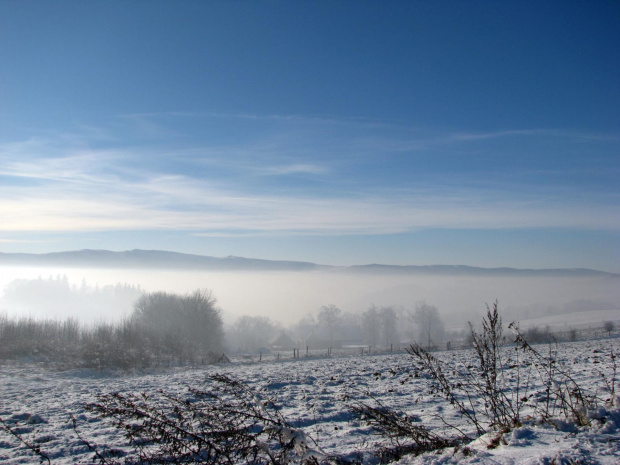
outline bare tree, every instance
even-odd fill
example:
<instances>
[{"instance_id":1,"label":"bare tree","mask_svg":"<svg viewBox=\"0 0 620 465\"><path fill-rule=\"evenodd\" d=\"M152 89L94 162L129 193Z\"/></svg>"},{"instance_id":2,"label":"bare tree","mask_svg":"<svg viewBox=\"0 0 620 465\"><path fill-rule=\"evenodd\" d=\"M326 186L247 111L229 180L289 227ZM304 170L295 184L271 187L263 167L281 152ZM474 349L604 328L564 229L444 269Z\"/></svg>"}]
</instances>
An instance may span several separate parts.
<instances>
[{"instance_id":1,"label":"bare tree","mask_svg":"<svg viewBox=\"0 0 620 465\"><path fill-rule=\"evenodd\" d=\"M615 326L614 322L610 321L605 321L604 324L604 328L606 332L607 330L609 337L611 334L611 332L615 330Z\"/></svg>"},{"instance_id":2,"label":"bare tree","mask_svg":"<svg viewBox=\"0 0 620 465\"><path fill-rule=\"evenodd\" d=\"M330 304L322 307L319 313L318 318L319 323L326 327L328 334L330 346L334 345L333 344L333 340L334 332L340 320L342 312L336 305Z\"/></svg>"},{"instance_id":3,"label":"bare tree","mask_svg":"<svg viewBox=\"0 0 620 465\"><path fill-rule=\"evenodd\" d=\"M216 306L217 302L216 298L210 290L200 289L181 297L181 314L184 321L184 332L187 338L192 341L199 353L211 352L220 350L223 344L223 327L220 309Z\"/></svg>"},{"instance_id":4,"label":"bare tree","mask_svg":"<svg viewBox=\"0 0 620 465\"><path fill-rule=\"evenodd\" d=\"M179 296L163 292L152 292L141 296L135 303L131 318L143 327L156 330L162 329L174 325L176 318L180 312L180 303Z\"/></svg>"},{"instance_id":5,"label":"bare tree","mask_svg":"<svg viewBox=\"0 0 620 465\"><path fill-rule=\"evenodd\" d=\"M185 295L170 294L163 292L145 294L135 303L134 310L131 316L131 321L139 326L153 343L163 346L165 350L175 354L180 358L191 360L196 356L204 357L221 350L223 342L223 327L220 310L216 305L216 299L209 290L197 290Z\"/></svg>"},{"instance_id":6,"label":"bare tree","mask_svg":"<svg viewBox=\"0 0 620 465\"><path fill-rule=\"evenodd\" d=\"M229 342L233 348L243 352L255 351L263 347L267 347L270 340L276 336L280 332L281 327L278 323L274 323L270 318L263 316L253 316L243 315L237 319L228 332Z\"/></svg>"},{"instance_id":7,"label":"bare tree","mask_svg":"<svg viewBox=\"0 0 620 465\"><path fill-rule=\"evenodd\" d=\"M426 342L427 349L431 348L433 344L433 341L438 342L443 339L444 333L444 324L436 307L429 305L424 302L421 302L416 304L415 312L411 315L414 321L418 325L420 340Z\"/></svg>"},{"instance_id":8,"label":"bare tree","mask_svg":"<svg viewBox=\"0 0 620 465\"><path fill-rule=\"evenodd\" d=\"M376 308L373 304L371 307L362 314L362 326L364 337L365 342L370 345L374 347L376 346L379 340L380 321L378 313Z\"/></svg>"},{"instance_id":9,"label":"bare tree","mask_svg":"<svg viewBox=\"0 0 620 465\"><path fill-rule=\"evenodd\" d=\"M379 312L379 317L381 324L381 334L386 347L397 339L397 315L393 308L394 307L382 307Z\"/></svg>"}]
</instances>

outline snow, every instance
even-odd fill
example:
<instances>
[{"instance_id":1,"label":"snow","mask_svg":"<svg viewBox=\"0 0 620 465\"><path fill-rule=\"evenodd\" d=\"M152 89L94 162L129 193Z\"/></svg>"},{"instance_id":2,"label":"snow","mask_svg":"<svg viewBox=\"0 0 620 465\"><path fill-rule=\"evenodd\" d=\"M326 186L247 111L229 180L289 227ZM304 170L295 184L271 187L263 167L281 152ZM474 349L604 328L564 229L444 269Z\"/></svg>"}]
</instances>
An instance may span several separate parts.
<instances>
[{"instance_id":1,"label":"snow","mask_svg":"<svg viewBox=\"0 0 620 465\"><path fill-rule=\"evenodd\" d=\"M440 395L429 392L431 380L419 372L417 361L405 353L358 355L247 363L240 362L195 368L175 368L145 373L127 373L79 369L62 369L37 363L3 363L0 367L0 417L27 439L38 443L54 464L94 463L93 454L77 436L69 416L75 416L80 435L92 443L130 451L122 435L109 423L84 410L84 405L96 401L97 395L117 392L122 394L143 393L156 397L159 389L171 394L184 394L189 387L203 388L211 375L218 373L242 381L262 398L274 398L282 413L295 430L290 433L303 436L316 451L361 459L366 464L377 464L373 453L384 441L371 427L352 413L349 408L354 399L370 403L376 400L386 407L403 412L437 433L454 434L441 419L456 424L468 433L475 432ZM592 426L580 427L569 421L558 419L555 426L528 418L525 410L523 426L505 433L490 433L460 448L403 457L396 463L404 465L433 464L575 464L582 463L608 465L620 463L620 407L618 399L609 399L617 405L600 405L598 410L587 412ZM610 351L620 352L620 338L558 344L548 348L557 352L558 361L570 368L571 375L580 386L604 399L609 398L603 380L613 378ZM8 434L0 433L0 462L8 464L39 463L38 457ZM435 353L448 363L470 363L474 353L470 350ZM541 386L531 385L531 393L540 393ZM488 449L490 442L499 444L496 448Z\"/></svg>"},{"instance_id":2,"label":"snow","mask_svg":"<svg viewBox=\"0 0 620 465\"><path fill-rule=\"evenodd\" d=\"M620 321L620 309L612 309L610 310L599 310L578 312L564 313L557 315L538 317L540 318L523 319L518 322L520 329L526 329L532 327L544 328L547 327L552 330L566 330L570 328L595 328L601 331L601 322L608 321L615 323L617 325Z\"/></svg>"}]
</instances>

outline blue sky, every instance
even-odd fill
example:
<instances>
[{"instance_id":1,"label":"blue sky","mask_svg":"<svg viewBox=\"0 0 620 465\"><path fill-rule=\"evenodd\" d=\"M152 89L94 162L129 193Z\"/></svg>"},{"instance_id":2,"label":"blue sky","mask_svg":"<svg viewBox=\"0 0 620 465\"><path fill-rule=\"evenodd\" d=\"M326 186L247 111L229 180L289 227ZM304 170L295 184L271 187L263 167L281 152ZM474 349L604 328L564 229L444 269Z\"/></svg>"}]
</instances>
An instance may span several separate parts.
<instances>
[{"instance_id":1,"label":"blue sky","mask_svg":"<svg viewBox=\"0 0 620 465\"><path fill-rule=\"evenodd\" d=\"M46 252L87 248L123 249L150 248L219 256L233 255L335 264L458 264L531 268L584 267L620 272L620 6L617 2L401 2L331 1L301 2L171 2L52 2L6 1L0 4L0 252Z\"/></svg>"}]
</instances>

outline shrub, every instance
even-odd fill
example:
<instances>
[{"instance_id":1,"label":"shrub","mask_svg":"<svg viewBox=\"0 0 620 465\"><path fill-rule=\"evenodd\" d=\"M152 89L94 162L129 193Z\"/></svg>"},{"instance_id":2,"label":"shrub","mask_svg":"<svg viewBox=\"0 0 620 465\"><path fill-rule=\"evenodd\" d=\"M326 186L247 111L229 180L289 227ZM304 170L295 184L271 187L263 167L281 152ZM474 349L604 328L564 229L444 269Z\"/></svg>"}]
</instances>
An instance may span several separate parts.
<instances>
[{"instance_id":1,"label":"shrub","mask_svg":"<svg viewBox=\"0 0 620 465\"><path fill-rule=\"evenodd\" d=\"M544 343L550 343L556 341L553 335L550 331L549 327L545 327L544 329L534 326L535 327L528 328L525 332L524 337L528 342L533 344Z\"/></svg>"},{"instance_id":2,"label":"shrub","mask_svg":"<svg viewBox=\"0 0 620 465\"><path fill-rule=\"evenodd\" d=\"M574 379L569 369L558 362L550 346L549 354L545 356L534 348L513 324L509 325L516 333L517 350L521 351L528 356L539 375L539 379L546 388L544 397L540 403L535 406L536 413L545 421L550 421L555 417L559 416L567 420L574 421L580 426L589 425L588 411L598 408L599 399L595 393L586 392ZM615 357L612 349L611 356L614 367L613 380L616 374Z\"/></svg>"},{"instance_id":3,"label":"shrub","mask_svg":"<svg viewBox=\"0 0 620 465\"><path fill-rule=\"evenodd\" d=\"M504 340L497 301L491 310L487 305L487 314L482 323L482 332L478 334L470 324L471 337L477 362L469 366L457 366L446 364L415 343L408 352L420 362L423 370L434 381L433 390L440 393L464 416L480 435L490 431L504 432L521 425L521 411L525 405L532 407L537 417L551 423L557 418L574 422L579 426L589 425L588 412L596 409L601 401L595 393L587 392L576 382L569 369L559 362L550 345L548 355L543 355L533 347L513 323L508 326L514 332L516 345L511 356L502 347ZM601 373L607 390L610 394L609 403L615 398L616 357L612 349L613 374L610 381ZM535 380L544 387L543 395L534 400L532 389ZM483 402L475 401L479 396Z\"/></svg>"},{"instance_id":4,"label":"shrub","mask_svg":"<svg viewBox=\"0 0 620 465\"><path fill-rule=\"evenodd\" d=\"M124 462L147 464L164 463L203 463L213 465L228 465L236 463L251 463L257 465L283 465L292 462L302 464L317 464L319 459L327 456L309 447L308 439L302 430L292 428L271 401L263 399L256 393L241 383L225 376L215 375L209 379L212 389L207 390L189 389L186 396L176 397L160 392L159 396L110 394L99 396L97 403L87 405L87 410L102 418L110 421L124 434L134 450L134 457L125 457ZM79 437L94 451L101 463L114 464L120 463L109 457L114 455L114 451L98 449L81 436L77 430L77 423L74 418L74 428Z\"/></svg>"},{"instance_id":5,"label":"shrub","mask_svg":"<svg viewBox=\"0 0 620 465\"><path fill-rule=\"evenodd\" d=\"M82 336L81 351L81 358L83 366L101 368L115 367L123 369L138 368L144 368L150 366L154 360L153 354L148 341L140 327L134 322L126 318L115 324L102 322L84 330Z\"/></svg>"},{"instance_id":6,"label":"shrub","mask_svg":"<svg viewBox=\"0 0 620 465\"><path fill-rule=\"evenodd\" d=\"M615 323L612 321L605 321L603 326L605 331L607 331L609 336L611 336L611 332L615 330Z\"/></svg>"},{"instance_id":7,"label":"shrub","mask_svg":"<svg viewBox=\"0 0 620 465\"><path fill-rule=\"evenodd\" d=\"M389 441L389 446L382 447L378 453L381 463L387 463L399 460L404 455L413 454L418 455L422 453L458 445L459 440L454 438L446 438L431 431L424 425L416 424L417 418L412 418L403 413L385 407L378 401L374 399L375 406L360 400L355 400L350 404L349 409L364 421L375 429L378 433Z\"/></svg>"},{"instance_id":8,"label":"shrub","mask_svg":"<svg viewBox=\"0 0 620 465\"><path fill-rule=\"evenodd\" d=\"M155 364L210 362L220 355L223 342L222 320L213 295L207 290L198 290L182 296L164 293L145 294L136 303L131 317L117 322L99 322L90 326L80 325L77 320L70 318L65 320L35 319L30 317L10 318L5 314L0 314L0 359L32 357L38 360L67 363L96 368L118 367L123 369L142 368Z\"/></svg>"},{"instance_id":9,"label":"shrub","mask_svg":"<svg viewBox=\"0 0 620 465\"><path fill-rule=\"evenodd\" d=\"M75 319L70 318L64 321L48 319L37 320L31 317L8 318L7 314L0 314L0 358L34 357L46 360L52 359L63 361L77 356L81 327Z\"/></svg>"},{"instance_id":10,"label":"shrub","mask_svg":"<svg viewBox=\"0 0 620 465\"><path fill-rule=\"evenodd\" d=\"M179 363L194 362L199 359L210 360L216 352L221 350L223 343L223 326L219 310L216 306L216 299L210 291L204 290L198 290L183 296L161 292L145 294L135 303L131 319L141 330L149 341L151 347L160 358L170 356L177 359Z\"/></svg>"},{"instance_id":11,"label":"shrub","mask_svg":"<svg viewBox=\"0 0 620 465\"><path fill-rule=\"evenodd\" d=\"M571 328L569 331L568 338L569 336L569 340L573 342L578 340L579 336L579 332L575 328Z\"/></svg>"},{"instance_id":12,"label":"shrub","mask_svg":"<svg viewBox=\"0 0 620 465\"><path fill-rule=\"evenodd\" d=\"M478 334L470 323L471 340L476 356L477 364L450 367L417 344L413 344L407 352L422 363L422 368L434 381L436 390L440 393L475 427L478 434L483 434L489 430L500 430L513 427L520 424L520 412L522 405L519 382L514 390L505 389L506 380L503 365L502 346L504 342L502 323L498 310L498 304L496 301L491 310L487 305L487 313L482 322L482 332ZM482 412L475 399L478 395L482 398ZM445 374L452 373L452 377Z\"/></svg>"}]
</instances>

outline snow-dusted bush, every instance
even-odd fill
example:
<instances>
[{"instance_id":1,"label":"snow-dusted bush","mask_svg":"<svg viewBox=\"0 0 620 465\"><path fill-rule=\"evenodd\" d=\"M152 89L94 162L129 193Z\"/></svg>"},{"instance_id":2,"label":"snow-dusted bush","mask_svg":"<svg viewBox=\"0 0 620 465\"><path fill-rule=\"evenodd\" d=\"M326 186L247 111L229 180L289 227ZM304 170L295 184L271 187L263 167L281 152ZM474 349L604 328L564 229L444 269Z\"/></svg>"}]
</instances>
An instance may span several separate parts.
<instances>
[{"instance_id":1,"label":"snow-dusted bush","mask_svg":"<svg viewBox=\"0 0 620 465\"><path fill-rule=\"evenodd\" d=\"M528 342L532 344L545 343L549 343L554 342L554 336L548 327L542 329L536 326L528 328L525 332L524 337Z\"/></svg>"},{"instance_id":2,"label":"snow-dusted bush","mask_svg":"<svg viewBox=\"0 0 620 465\"><path fill-rule=\"evenodd\" d=\"M615 329L616 324L612 321L606 321L603 323L603 327L605 331L607 331L609 336L611 336L611 334Z\"/></svg>"},{"instance_id":3,"label":"snow-dusted bush","mask_svg":"<svg viewBox=\"0 0 620 465\"><path fill-rule=\"evenodd\" d=\"M434 388L450 402L475 428L479 436L490 430L510 429L521 424L520 412L523 405L524 388L521 384L517 372L517 382L514 387L506 388L507 369L505 355L502 349L504 341L502 322L498 310L498 305L496 301L492 309L487 306L487 313L482 322L482 332L478 333L470 323L470 330L476 363L467 365L449 366L417 344L411 345L409 352L421 365L422 369L434 380ZM484 402L477 402L478 397Z\"/></svg>"},{"instance_id":4,"label":"snow-dusted bush","mask_svg":"<svg viewBox=\"0 0 620 465\"><path fill-rule=\"evenodd\" d=\"M515 350L520 351L526 356L538 375L539 379L546 388L542 396L539 396L538 401L533 407L536 413L541 420L553 423L558 419L568 421L580 426L591 426L591 413L597 411L603 403L609 406L615 401L615 380L617 373L616 356L612 348L609 352L613 369L611 376L607 377L601 372L602 383L593 390L587 390L577 382L571 372L571 368L560 362L555 351L549 346L548 354L544 354L533 347L515 325L508 326L516 333L515 342L517 346ZM606 399L600 396L606 392L610 396Z\"/></svg>"},{"instance_id":5,"label":"snow-dusted bush","mask_svg":"<svg viewBox=\"0 0 620 465\"><path fill-rule=\"evenodd\" d=\"M103 322L96 324L89 328L85 328L82 334L80 348L80 360L82 365L86 367L106 368L111 367L124 369L137 368L143 368L151 365L155 361L148 340L139 326L130 320L124 319L117 323L107 323Z\"/></svg>"},{"instance_id":6,"label":"snow-dusted bush","mask_svg":"<svg viewBox=\"0 0 620 465\"><path fill-rule=\"evenodd\" d=\"M290 426L271 400L262 398L259 394L239 382L222 375L214 375L209 379L209 390L189 389L185 396L173 396L161 392L159 396L110 394L99 396L98 401L87 406L87 410L101 418L110 421L123 433L134 450L133 457L125 457L124 462L147 464L164 463L201 463L213 465L227 465L241 463L260 465L317 464L327 458L320 452L310 447L305 432ZM95 453L101 463L112 464L121 463L112 458L114 451L94 446L85 438L80 435L78 425L74 419L75 431Z\"/></svg>"},{"instance_id":7,"label":"snow-dusted bush","mask_svg":"<svg viewBox=\"0 0 620 465\"><path fill-rule=\"evenodd\" d=\"M80 338L81 327L75 319L69 318L63 321L50 319L37 319L30 317L9 318L6 314L0 314L0 358L5 359L32 357L48 360L54 360L65 361L74 358L78 351L78 346Z\"/></svg>"},{"instance_id":8,"label":"snow-dusted bush","mask_svg":"<svg viewBox=\"0 0 620 465\"><path fill-rule=\"evenodd\" d=\"M425 452L456 446L460 443L459 438L448 438L434 432L424 425L420 423L417 417L411 417L401 412L395 411L382 405L378 400L373 399L373 404L359 399L353 399L350 403L349 409L363 421L371 426L382 436L387 439L389 444L382 447L376 453L382 464L398 460L405 455L413 454L418 455Z\"/></svg>"},{"instance_id":9,"label":"snow-dusted bush","mask_svg":"<svg viewBox=\"0 0 620 465\"><path fill-rule=\"evenodd\" d=\"M70 318L64 320L38 319L28 317L10 318L5 314L0 314L0 359L29 358L95 368L114 367L125 369L147 367L155 364L163 365L193 363L209 363L221 354L223 342L223 329L220 311L216 306L216 298L209 292L202 289L189 294L181 295L161 293L145 294L136 303L131 317L115 322L99 322L88 326L79 324L77 320Z\"/></svg>"},{"instance_id":10,"label":"snow-dusted bush","mask_svg":"<svg viewBox=\"0 0 620 465\"><path fill-rule=\"evenodd\" d=\"M215 354L221 351L223 344L223 325L220 312L216 305L216 299L209 290L197 290L185 295L179 295L160 292L145 294L135 303L131 319L137 326L149 342L152 349L158 358L172 357L180 363L212 360Z\"/></svg>"},{"instance_id":11,"label":"snow-dusted bush","mask_svg":"<svg viewBox=\"0 0 620 465\"><path fill-rule=\"evenodd\" d=\"M502 323L496 301L491 309L487 305L487 313L482 322L482 333L476 332L470 323L470 328L476 363L454 365L443 361L415 343L408 351L421 364L421 368L434 382L432 389L444 396L475 429L479 435L491 432L504 432L523 425L522 411L526 406L539 420L553 424L557 420L568 421L580 426L590 425L589 414L606 401L598 397L599 392L607 392L610 400L615 398L616 359L612 349L611 356L613 365L613 373L610 380L602 375L604 384L598 392L585 390L575 380L569 368L558 361L555 353L549 344L549 354L544 355L533 347L513 323L509 325L515 336L514 340L515 346L505 347ZM543 386L543 390L534 391L534 385Z\"/></svg>"}]
</instances>

